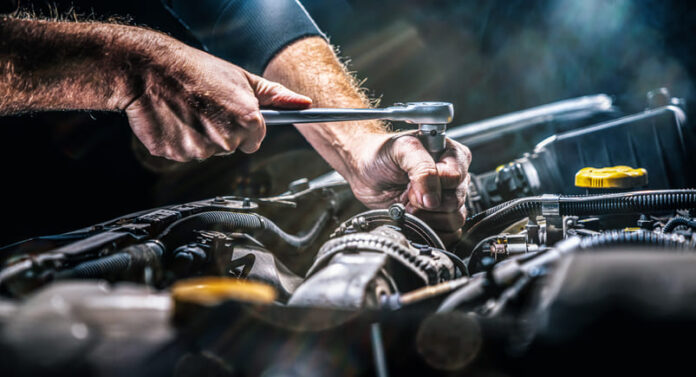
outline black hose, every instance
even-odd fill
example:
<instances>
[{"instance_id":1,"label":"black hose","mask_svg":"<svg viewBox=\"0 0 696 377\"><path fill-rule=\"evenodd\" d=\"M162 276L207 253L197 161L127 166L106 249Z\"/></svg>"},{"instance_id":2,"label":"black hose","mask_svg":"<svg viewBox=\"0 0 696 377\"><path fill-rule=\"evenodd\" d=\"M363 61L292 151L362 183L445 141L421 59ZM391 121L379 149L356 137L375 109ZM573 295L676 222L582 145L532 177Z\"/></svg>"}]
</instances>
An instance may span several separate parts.
<instances>
[{"instance_id":1,"label":"black hose","mask_svg":"<svg viewBox=\"0 0 696 377\"><path fill-rule=\"evenodd\" d=\"M460 270L461 276L470 276L469 273L468 269L466 265L462 259L454 253L451 252L443 249L438 249L438 251L446 255L459 270Z\"/></svg>"},{"instance_id":2,"label":"black hose","mask_svg":"<svg viewBox=\"0 0 696 377\"><path fill-rule=\"evenodd\" d=\"M667 222L663 228L663 233L669 233L675 230L679 226L687 226L693 229L696 229L696 221L692 220L682 217L674 217Z\"/></svg>"},{"instance_id":3,"label":"black hose","mask_svg":"<svg viewBox=\"0 0 696 377\"><path fill-rule=\"evenodd\" d=\"M562 196L560 202L560 215L573 215L578 216L623 213L648 212L696 208L696 190L690 189L686 190L658 190L652 191L632 192L621 194L612 194L580 197L566 196Z\"/></svg>"},{"instance_id":4,"label":"black hose","mask_svg":"<svg viewBox=\"0 0 696 377\"><path fill-rule=\"evenodd\" d=\"M149 267L153 269L158 269L160 264L160 259L164 251L163 245L158 242L151 241L141 244L131 245L113 254L93 260L86 261L66 270L60 271L55 275L55 279L98 279L117 280L125 278L126 275L143 277L141 275L145 268Z\"/></svg>"},{"instance_id":5,"label":"black hose","mask_svg":"<svg viewBox=\"0 0 696 377\"><path fill-rule=\"evenodd\" d=\"M692 189L682 190L657 190L583 196L565 196L561 195L557 197L559 212L561 216L567 215L580 216L613 214L642 213L658 211L688 209L696 208L696 190ZM507 202L475 215L469 217L464 229L468 234L481 234L486 232L498 230L523 217L534 217L541 214L542 204L542 197L528 197Z\"/></svg>"},{"instance_id":6,"label":"black hose","mask_svg":"<svg viewBox=\"0 0 696 377\"><path fill-rule=\"evenodd\" d=\"M627 232L616 230L581 238L576 249L583 250L587 250L610 247L631 246L648 246L654 248L658 248L678 250L694 249L694 243L678 235L671 235L649 231Z\"/></svg>"},{"instance_id":7,"label":"black hose","mask_svg":"<svg viewBox=\"0 0 696 377\"><path fill-rule=\"evenodd\" d=\"M120 252L111 255L82 263L68 270L58 272L55 277L57 279L105 279L115 275L119 275L129 270L131 265L132 259L131 254Z\"/></svg>"},{"instance_id":8,"label":"black hose","mask_svg":"<svg viewBox=\"0 0 696 377\"><path fill-rule=\"evenodd\" d=\"M323 213L311 229L302 236L292 235L285 232L269 219L257 214L229 212L223 211L208 211L178 220L167 227L158 237L169 249L184 241L195 230L204 230L226 232L232 232L236 231L247 232L266 230L275 235L286 243L296 248L300 248L309 245L314 241L330 218L329 212Z\"/></svg>"}]
</instances>

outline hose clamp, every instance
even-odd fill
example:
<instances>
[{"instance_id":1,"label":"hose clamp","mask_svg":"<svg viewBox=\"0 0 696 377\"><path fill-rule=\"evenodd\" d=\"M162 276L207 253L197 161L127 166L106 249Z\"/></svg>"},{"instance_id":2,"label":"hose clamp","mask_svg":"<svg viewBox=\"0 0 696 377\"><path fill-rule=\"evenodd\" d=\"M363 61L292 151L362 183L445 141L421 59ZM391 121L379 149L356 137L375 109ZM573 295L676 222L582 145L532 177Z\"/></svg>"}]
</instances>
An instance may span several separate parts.
<instances>
[{"instance_id":1,"label":"hose clamp","mask_svg":"<svg viewBox=\"0 0 696 377\"><path fill-rule=\"evenodd\" d=\"M541 197L541 211L543 216L560 216L560 196L553 194L542 194Z\"/></svg>"}]
</instances>

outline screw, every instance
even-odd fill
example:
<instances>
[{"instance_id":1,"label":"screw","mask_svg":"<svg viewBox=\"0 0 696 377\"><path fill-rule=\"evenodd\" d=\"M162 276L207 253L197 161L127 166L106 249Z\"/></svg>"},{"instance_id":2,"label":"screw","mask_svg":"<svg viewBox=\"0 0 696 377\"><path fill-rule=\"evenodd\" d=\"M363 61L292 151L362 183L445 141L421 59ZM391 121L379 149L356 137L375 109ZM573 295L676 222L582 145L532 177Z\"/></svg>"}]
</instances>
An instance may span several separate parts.
<instances>
[{"instance_id":1,"label":"screw","mask_svg":"<svg viewBox=\"0 0 696 377\"><path fill-rule=\"evenodd\" d=\"M251 203L250 198L246 197L244 198L243 199L242 206L245 207L250 207Z\"/></svg>"}]
</instances>

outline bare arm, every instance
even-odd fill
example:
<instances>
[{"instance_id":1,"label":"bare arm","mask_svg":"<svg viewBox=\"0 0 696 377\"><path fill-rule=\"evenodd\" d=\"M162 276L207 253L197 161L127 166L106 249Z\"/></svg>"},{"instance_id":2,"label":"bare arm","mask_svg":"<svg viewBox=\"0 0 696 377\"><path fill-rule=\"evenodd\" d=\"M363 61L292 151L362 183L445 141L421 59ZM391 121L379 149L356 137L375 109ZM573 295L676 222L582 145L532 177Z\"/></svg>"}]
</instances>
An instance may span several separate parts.
<instances>
[{"instance_id":1,"label":"bare arm","mask_svg":"<svg viewBox=\"0 0 696 377\"><path fill-rule=\"evenodd\" d=\"M258 106L303 108L312 104L310 99L245 71L238 67L160 33L142 28L114 24L33 20L24 20L2 17L0 23L0 115L32 111L77 109L117 111L125 110L134 133L153 154L181 161L205 158L217 153L231 152L238 148L247 153L256 151L265 135L265 127Z\"/></svg>"},{"instance_id":2,"label":"bare arm","mask_svg":"<svg viewBox=\"0 0 696 377\"><path fill-rule=\"evenodd\" d=\"M0 114L10 114L30 111L76 109L101 110L125 110L129 99L136 97L135 84L129 74L130 66L143 66L148 58L144 52L148 47L165 48L153 38L143 38L135 32L134 28L118 25L94 23L74 23L0 18L0 59L2 75L0 79Z\"/></svg>"},{"instance_id":3,"label":"bare arm","mask_svg":"<svg viewBox=\"0 0 696 377\"><path fill-rule=\"evenodd\" d=\"M464 202L471 156L467 148L460 144L449 140L447 149L439 161L435 162L415 137L388 132L382 123L374 121L302 125L295 126L315 148L350 184L357 198L371 208L383 208L394 202L406 203L409 211L418 215L439 231L445 241L452 241L459 236L465 213ZM265 78L279 82L291 89L304 93L313 98L315 107L369 107L369 101L359 90L353 79L345 70L326 41L318 36L299 40L284 49L269 64L264 73Z\"/></svg>"}]
</instances>

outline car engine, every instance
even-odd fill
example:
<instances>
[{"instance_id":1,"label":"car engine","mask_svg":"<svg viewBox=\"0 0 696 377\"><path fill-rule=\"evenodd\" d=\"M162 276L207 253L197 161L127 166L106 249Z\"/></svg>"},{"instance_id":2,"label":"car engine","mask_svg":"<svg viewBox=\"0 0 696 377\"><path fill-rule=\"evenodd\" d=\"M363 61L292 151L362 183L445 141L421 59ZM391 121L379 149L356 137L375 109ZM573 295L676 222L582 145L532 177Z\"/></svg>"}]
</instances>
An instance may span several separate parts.
<instances>
[{"instance_id":1,"label":"car engine","mask_svg":"<svg viewBox=\"0 0 696 377\"><path fill-rule=\"evenodd\" d=\"M685 102L660 89L650 92L643 111L622 111L611 96L601 94L567 100L448 129L448 136L478 152L525 132L539 139L534 149L515 156L488 153L482 170L472 172L467 205L469 214L459 243L446 246L429 226L397 203L385 209L366 210L353 196L348 184L335 173L311 179L298 177L282 195L267 197L224 196L145 210L67 233L33 238L0 248L0 365L12 374L93 375L329 375L513 375L645 371L658 367L661 372L690 364L690 349L681 345L696 330L696 182L695 129L687 120Z\"/></svg>"}]
</instances>

